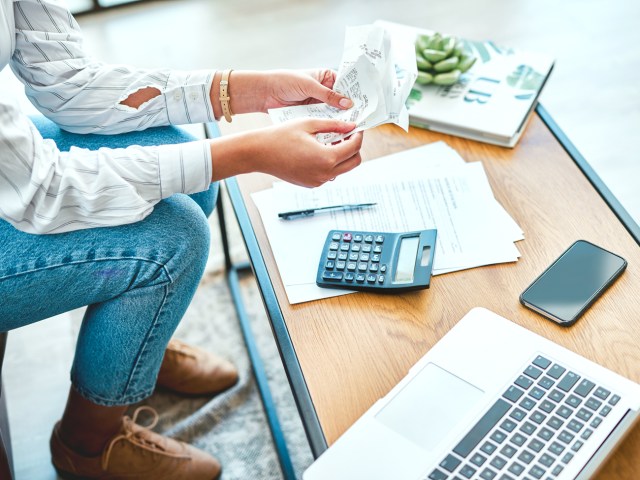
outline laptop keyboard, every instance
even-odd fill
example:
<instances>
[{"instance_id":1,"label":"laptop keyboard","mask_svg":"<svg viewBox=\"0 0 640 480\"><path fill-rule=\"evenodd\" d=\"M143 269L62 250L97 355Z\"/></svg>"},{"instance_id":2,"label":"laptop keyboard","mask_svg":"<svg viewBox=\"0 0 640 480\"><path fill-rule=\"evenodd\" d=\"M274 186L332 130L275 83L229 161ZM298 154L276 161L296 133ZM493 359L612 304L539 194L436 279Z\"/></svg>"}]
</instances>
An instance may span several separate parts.
<instances>
[{"instance_id":1,"label":"laptop keyboard","mask_svg":"<svg viewBox=\"0 0 640 480\"><path fill-rule=\"evenodd\" d=\"M619 401L620 396L563 366L539 355L530 363L467 434L426 478L430 480L456 480L479 479L486 480L553 479L560 474Z\"/></svg>"}]
</instances>

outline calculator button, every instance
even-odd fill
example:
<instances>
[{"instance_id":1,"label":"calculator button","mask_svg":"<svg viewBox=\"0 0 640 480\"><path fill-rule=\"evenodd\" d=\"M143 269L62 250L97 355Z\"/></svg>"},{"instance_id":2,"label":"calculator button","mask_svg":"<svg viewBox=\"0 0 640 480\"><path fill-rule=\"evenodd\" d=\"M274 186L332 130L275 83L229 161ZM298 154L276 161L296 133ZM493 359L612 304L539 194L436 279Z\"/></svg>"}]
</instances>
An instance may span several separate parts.
<instances>
[{"instance_id":1,"label":"calculator button","mask_svg":"<svg viewBox=\"0 0 640 480\"><path fill-rule=\"evenodd\" d=\"M348 272L344 274L344 280L348 282L353 282L355 277L353 273L349 272Z\"/></svg>"},{"instance_id":2,"label":"calculator button","mask_svg":"<svg viewBox=\"0 0 640 480\"><path fill-rule=\"evenodd\" d=\"M372 263L370 266L369 271L373 273L376 273L378 270L378 264L376 263Z\"/></svg>"},{"instance_id":3,"label":"calculator button","mask_svg":"<svg viewBox=\"0 0 640 480\"><path fill-rule=\"evenodd\" d=\"M357 274L355 278L356 280L356 282L360 282L361 283L365 281L365 275L363 274Z\"/></svg>"},{"instance_id":4,"label":"calculator button","mask_svg":"<svg viewBox=\"0 0 640 480\"><path fill-rule=\"evenodd\" d=\"M358 253L352 253L354 252L350 253L348 258L349 258L350 261L357 261L359 257Z\"/></svg>"},{"instance_id":5,"label":"calculator button","mask_svg":"<svg viewBox=\"0 0 640 480\"><path fill-rule=\"evenodd\" d=\"M337 252L335 251L329 251L327 255L327 259L331 260L335 260L337 256Z\"/></svg>"},{"instance_id":6,"label":"calculator button","mask_svg":"<svg viewBox=\"0 0 640 480\"><path fill-rule=\"evenodd\" d=\"M342 261L338 261L337 263L336 261L336 269L339 270L344 270L346 265L346 262Z\"/></svg>"},{"instance_id":7,"label":"calculator button","mask_svg":"<svg viewBox=\"0 0 640 480\"><path fill-rule=\"evenodd\" d=\"M378 283L383 284L385 280L385 275L378 275Z\"/></svg>"},{"instance_id":8,"label":"calculator button","mask_svg":"<svg viewBox=\"0 0 640 480\"><path fill-rule=\"evenodd\" d=\"M357 264L354 262L349 262L347 265L347 270L351 271L355 271L357 267Z\"/></svg>"},{"instance_id":9,"label":"calculator button","mask_svg":"<svg viewBox=\"0 0 640 480\"><path fill-rule=\"evenodd\" d=\"M379 245L375 245L373 249L373 252L377 254L381 253L382 251L382 247Z\"/></svg>"},{"instance_id":10,"label":"calculator button","mask_svg":"<svg viewBox=\"0 0 640 480\"><path fill-rule=\"evenodd\" d=\"M351 252L359 252L361 249L361 245L359 244L352 244Z\"/></svg>"},{"instance_id":11,"label":"calculator button","mask_svg":"<svg viewBox=\"0 0 640 480\"><path fill-rule=\"evenodd\" d=\"M332 281L338 281L342 280L343 276L342 272L328 271L324 271L322 276L323 280Z\"/></svg>"},{"instance_id":12,"label":"calculator button","mask_svg":"<svg viewBox=\"0 0 640 480\"><path fill-rule=\"evenodd\" d=\"M359 259L361 260L359 261L365 262L369 261L370 257L370 254L366 253L361 253Z\"/></svg>"},{"instance_id":13,"label":"calculator button","mask_svg":"<svg viewBox=\"0 0 640 480\"><path fill-rule=\"evenodd\" d=\"M362 247L362 252L369 253L370 253L372 249L371 245L365 244Z\"/></svg>"},{"instance_id":14,"label":"calculator button","mask_svg":"<svg viewBox=\"0 0 640 480\"><path fill-rule=\"evenodd\" d=\"M386 264L382 264L381 266L380 264L380 273L386 273L387 269L387 265Z\"/></svg>"},{"instance_id":15,"label":"calculator button","mask_svg":"<svg viewBox=\"0 0 640 480\"><path fill-rule=\"evenodd\" d=\"M329 250L338 250L339 246L339 243L335 242L331 242L329 248Z\"/></svg>"},{"instance_id":16,"label":"calculator button","mask_svg":"<svg viewBox=\"0 0 640 480\"><path fill-rule=\"evenodd\" d=\"M367 275L367 282L371 283L375 283L377 279L377 276L374 274L371 274Z\"/></svg>"},{"instance_id":17,"label":"calculator button","mask_svg":"<svg viewBox=\"0 0 640 480\"><path fill-rule=\"evenodd\" d=\"M335 265L335 262L331 260L328 260L325 264L325 268L328 269L333 269Z\"/></svg>"},{"instance_id":18,"label":"calculator button","mask_svg":"<svg viewBox=\"0 0 640 480\"><path fill-rule=\"evenodd\" d=\"M375 238L375 242L380 244L384 242L384 236L382 235L377 235Z\"/></svg>"},{"instance_id":19,"label":"calculator button","mask_svg":"<svg viewBox=\"0 0 640 480\"><path fill-rule=\"evenodd\" d=\"M332 235L332 240L335 241L339 241L342 237L341 233L337 232Z\"/></svg>"},{"instance_id":20,"label":"calculator button","mask_svg":"<svg viewBox=\"0 0 640 480\"><path fill-rule=\"evenodd\" d=\"M364 237L360 234L354 234L353 237L353 241L356 242L362 242L363 238Z\"/></svg>"},{"instance_id":21,"label":"calculator button","mask_svg":"<svg viewBox=\"0 0 640 480\"><path fill-rule=\"evenodd\" d=\"M374 262L379 262L381 257L380 256L379 254L375 254L371 255L371 261Z\"/></svg>"},{"instance_id":22,"label":"calculator button","mask_svg":"<svg viewBox=\"0 0 640 480\"><path fill-rule=\"evenodd\" d=\"M340 252L337 257L339 261L346 261L348 257L348 253L346 252ZM335 253L334 251L333 253Z\"/></svg>"},{"instance_id":23,"label":"calculator button","mask_svg":"<svg viewBox=\"0 0 640 480\"><path fill-rule=\"evenodd\" d=\"M350 245L348 243L344 243L340 245L340 250L343 251L349 251Z\"/></svg>"},{"instance_id":24,"label":"calculator button","mask_svg":"<svg viewBox=\"0 0 640 480\"><path fill-rule=\"evenodd\" d=\"M351 241L353 238L352 234L350 233L344 233L342 237L342 240L345 242L351 242Z\"/></svg>"},{"instance_id":25,"label":"calculator button","mask_svg":"<svg viewBox=\"0 0 640 480\"><path fill-rule=\"evenodd\" d=\"M362 272L367 271L368 264L366 263L359 263L358 266L358 270Z\"/></svg>"},{"instance_id":26,"label":"calculator button","mask_svg":"<svg viewBox=\"0 0 640 480\"><path fill-rule=\"evenodd\" d=\"M364 237L364 241L367 243L372 243L374 239L373 235L365 235Z\"/></svg>"}]
</instances>

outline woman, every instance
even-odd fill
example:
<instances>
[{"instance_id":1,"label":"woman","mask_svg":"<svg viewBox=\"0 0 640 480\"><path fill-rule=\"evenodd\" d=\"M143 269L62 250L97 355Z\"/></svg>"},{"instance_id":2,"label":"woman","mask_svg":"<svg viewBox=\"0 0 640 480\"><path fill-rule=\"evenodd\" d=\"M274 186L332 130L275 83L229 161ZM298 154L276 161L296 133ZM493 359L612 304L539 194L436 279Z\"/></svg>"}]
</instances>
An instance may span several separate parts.
<instances>
[{"instance_id":1,"label":"woman","mask_svg":"<svg viewBox=\"0 0 640 480\"><path fill-rule=\"evenodd\" d=\"M68 132L109 135L154 128L135 138L155 143L147 146L129 146L128 137L84 135L69 151L62 151L52 139L44 139L31 120L0 92L0 331L5 331L87 305L71 373L72 384L64 413L51 436L52 462L63 478L117 478L212 479L220 476L221 466L215 458L192 447L152 432L124 415L128 406L150 396L157 384L185 394L211 394L229 387L238 379L236 370L225 359L169 340L189 304L202 275L209 246L208 216L216 203L217 181L241 173L260 171L303 186L317 186L359 165L362 132L332 146L318 143L315 135L322 132L349 133L356 124L327 120L302 120L212 140L188 141L169 125L209 122L231 115L311 102L325 102L337 108L349 108L352 101L331 90L336 76L333 71L197 71L149 70L100 63L83 53L80 28L66 8L55 0L0 0L0 70L9 65L24 85L28 97L40 112Z\"/></svg>"}]
</instances>

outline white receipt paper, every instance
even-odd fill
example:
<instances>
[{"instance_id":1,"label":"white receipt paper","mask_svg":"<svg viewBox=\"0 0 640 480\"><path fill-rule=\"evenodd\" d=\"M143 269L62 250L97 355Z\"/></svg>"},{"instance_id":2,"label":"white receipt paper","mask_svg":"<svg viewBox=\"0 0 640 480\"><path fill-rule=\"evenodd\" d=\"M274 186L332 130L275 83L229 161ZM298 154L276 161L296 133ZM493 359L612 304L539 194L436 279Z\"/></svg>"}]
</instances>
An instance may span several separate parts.
<instances>
[{"instance_id":1,"label":"white receipt paper","mask_svg":"<svg viewBox=\"0 0 640 480\"><path fill-rule=\"evenodd\" d=\"M298 118L329 118L357 123L356 129L346 135L331 133L319 134L317 139L323 143L335 142L355 132L375 127L385 123L395 123L407 131L409 123L408 113L405 103L417 76L413 38L394 34L393 38L382 25L366 25L347 28L343 56L333 89L353 100L354 106L346 111L321 103L268 110L273 123L279 123Z\"/></svg>"}]
</instances>

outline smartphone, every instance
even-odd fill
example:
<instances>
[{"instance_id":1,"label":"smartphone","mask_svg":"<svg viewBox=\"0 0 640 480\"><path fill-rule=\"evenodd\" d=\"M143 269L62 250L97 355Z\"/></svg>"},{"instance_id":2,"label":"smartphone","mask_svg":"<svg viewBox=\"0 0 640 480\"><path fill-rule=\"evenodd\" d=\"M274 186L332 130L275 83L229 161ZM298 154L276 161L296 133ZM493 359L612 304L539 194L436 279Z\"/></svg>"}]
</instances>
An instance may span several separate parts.
<instances>
[{"instance_id":1,"label":"smartphone","mask_svg":"<svg viewBox=\"0 0 640 480\"><path fill-rule=\"evenodd\" d=\"M574 243L537 278L520 296L520 302L525 306L554 321L563 326L569 326L575 323L594 301L620 276L627 266L625 259L594 244L584 240L579 240Z\"/></svg>"}]
</instances>

